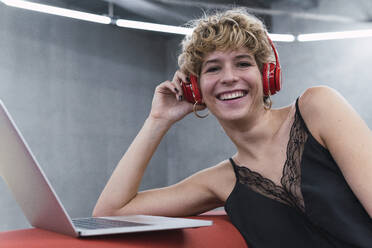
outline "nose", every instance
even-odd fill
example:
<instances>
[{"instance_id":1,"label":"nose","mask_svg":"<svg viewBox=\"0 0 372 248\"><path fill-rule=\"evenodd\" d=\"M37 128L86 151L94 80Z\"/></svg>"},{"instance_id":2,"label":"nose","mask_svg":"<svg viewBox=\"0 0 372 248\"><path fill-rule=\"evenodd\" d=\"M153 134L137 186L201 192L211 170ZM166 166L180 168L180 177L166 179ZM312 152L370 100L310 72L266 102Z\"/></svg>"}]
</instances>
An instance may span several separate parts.
<instances>
[{"instance_id":1,"label":"nose","mask_svg":"<svg viewBox=\"0 0 372 248\"><path fill-rule=\"evenodd\" d=\"M232 84L238 81L238 77L237 76L234 72L233 68L231 66L227 66L223 69L221 77L221 82L224 84L229 85L227 84Z\"/></svg>"}]
</instances>

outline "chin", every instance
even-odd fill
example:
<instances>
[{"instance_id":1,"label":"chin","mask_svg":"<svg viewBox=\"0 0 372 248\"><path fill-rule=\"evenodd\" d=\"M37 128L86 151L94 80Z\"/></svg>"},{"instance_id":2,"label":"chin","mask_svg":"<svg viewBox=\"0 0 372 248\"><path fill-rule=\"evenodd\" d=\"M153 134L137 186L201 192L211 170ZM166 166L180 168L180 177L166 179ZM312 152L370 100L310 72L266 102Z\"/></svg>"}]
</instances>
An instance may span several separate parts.
<instances>
[{"instance_id":1,"label":"chin","mask_svg":"<svg viewBox=\"0 0 372 248\"><path fill-rule=\"evenodd\" d=\"M243 109L238 109L240 110L224 111L222 114L221 112L217 113L213 113L216 118L220 121L227 121L231 122L244 120L245 119L249 116L249 112L247 110L243 111L241 110Z\"/></svg>"}]
</instances>

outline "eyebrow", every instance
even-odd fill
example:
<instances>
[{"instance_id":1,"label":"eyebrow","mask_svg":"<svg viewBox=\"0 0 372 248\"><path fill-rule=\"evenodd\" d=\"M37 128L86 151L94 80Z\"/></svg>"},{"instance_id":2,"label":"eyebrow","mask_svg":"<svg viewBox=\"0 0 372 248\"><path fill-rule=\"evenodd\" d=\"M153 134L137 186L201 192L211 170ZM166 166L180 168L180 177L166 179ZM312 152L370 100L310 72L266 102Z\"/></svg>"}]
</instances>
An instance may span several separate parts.
<instances>
[{"instance_id":1,"label":"eyebrow","mask_svg":"<svg viewBox=\"0 0 372 248\"><path fill-rule=\"evenodd\" d=\"M236 55L238 56L234 57L238 59L245 58L253 59L253 56L249 54L240 54L242 55Z\"/></svg>"},{"instance_id":2,"label":"eyebrow","mask_svg":"<svg viewBox=\"0 0 372 248\"><path fill-rule=\"evenodd\" d=\"M212 60L208 60L203 63L202 66L206 66L207 64L216 63L220 60L218 59L210 59Z\"/></svg>"},{"instance_id":3,"label":"eyebrow","mask_svg":"<svg viewBox=\"0 0 372 248\"><path fill-rule=\"evenodd\" d=\"M234 59L242 59L247 58L252 60L253 58L253 56L249 54L240 54L236 56L235 55ZM219 62L219 59L210 59L212 60L208 60L203 63L202 66L206 66L206 65L211 63L215 63Z\"/></svg>"}]
</instances>

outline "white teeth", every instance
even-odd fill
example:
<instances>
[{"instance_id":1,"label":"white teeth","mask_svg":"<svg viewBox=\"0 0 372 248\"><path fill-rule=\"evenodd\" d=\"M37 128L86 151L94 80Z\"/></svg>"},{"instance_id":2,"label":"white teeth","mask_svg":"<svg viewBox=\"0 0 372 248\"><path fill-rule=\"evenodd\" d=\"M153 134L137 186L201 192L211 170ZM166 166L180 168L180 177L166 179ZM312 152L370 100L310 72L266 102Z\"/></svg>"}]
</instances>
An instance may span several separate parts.
<instances>
[{"instance_id":1,"label":"white teeth","mask_svg":"<svg viewBox=\"0 0 372 248\"><path fill-rule=\"evenodd\" d=\"M237 92L229 93L224 93L219 96L219 99L222 100L229 100L237 98L244 96L244 92L242 91L235 91Z\"/></svg>"}]
</instances>

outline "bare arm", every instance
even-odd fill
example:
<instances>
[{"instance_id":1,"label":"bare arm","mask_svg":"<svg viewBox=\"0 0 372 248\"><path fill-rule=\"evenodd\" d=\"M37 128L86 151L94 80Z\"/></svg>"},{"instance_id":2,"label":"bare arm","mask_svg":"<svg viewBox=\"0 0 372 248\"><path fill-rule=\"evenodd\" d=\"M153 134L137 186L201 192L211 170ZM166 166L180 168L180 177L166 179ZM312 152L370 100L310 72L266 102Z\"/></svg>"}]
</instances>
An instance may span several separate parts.
<instances>
[{"instance_id":1,"label":"bare arm","mask_svg":"<svg viewBox=\"0 0 372 248\"><path fill-rule=\"evenodd\" d=\"M203 183L206 172L201 172L173 186L138 193L138 189L143 175L150 160L162 139L173 123L179 120L192 111L192 105L186 102L182 101L178 98L182 91L178 82L184 76L176 72L173 82L166 81L158 86L155 91L151 112L140 131L120 161L100 196L93 212L93 216L114 215L139 214L166 215L188 215L203 211L216 205L213 195Z\"/></svg>"},{"instance_id":2,"label":"bare arm","mask_svg":"<svg viewBox=\"0 0 372 248\"><path fill-rule=\"evenodd\" d=\"M372 218L372 165L371 161L372 149L372 133L366 124L341 95L334 90L327 87L317 87L307 90L301 98L300 105L305 118L310 123L314 133L314 137L318 137L318 139L330 152L340 168L348 184L367 212Z\"/></svg>"},{"instance_id":3,"label":"bare arm","mask_svg":"<svg viewBox=\"0 0 372 248\"><path fill-rule=\"evenodd\" d=\"M150 118L145 121L145 122L142 128L115 169L112 175L98 200L94 210L93 215L110 215L124 206L136 196L142 178L148 164L159 143L169 127L164 124L156 122L157 121Z\"/></svg>"}]
</instances>

